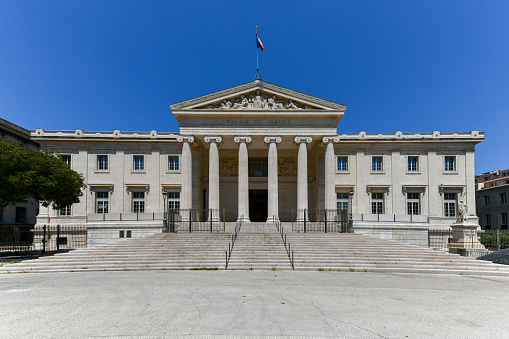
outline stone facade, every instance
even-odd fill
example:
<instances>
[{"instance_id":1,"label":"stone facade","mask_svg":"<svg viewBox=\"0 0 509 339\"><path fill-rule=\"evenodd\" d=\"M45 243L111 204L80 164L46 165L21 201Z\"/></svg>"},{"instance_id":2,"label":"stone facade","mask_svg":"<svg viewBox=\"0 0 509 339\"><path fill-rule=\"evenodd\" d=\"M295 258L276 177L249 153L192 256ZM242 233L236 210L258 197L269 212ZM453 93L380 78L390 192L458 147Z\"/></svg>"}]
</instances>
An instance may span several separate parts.
<instances>
[{"instance_id":1,"label":"stone facade","mask_svg":"<svg viewBox=\"0 0 509 339\"><path fill-rule=\"evenodd\" d=\"M163 192L171 193L172 204L178 201L180 209L201 208L224 210L226 221L246 220L257 221L278 220L289 222L303 217L302 210L348 208L352 213L355 232L427 246L427 230L435 228L448 228L456 221L457 205L461 198L472 209L471 221L475 223L474 160L475 145L485 139L481 132L442 133L437 131L429 133L337 133L338 124L345 111L346 106L258 80L171 105L172 110L180 125L180 133L143 132L135 133L120 132L52 131L37 129L32 135L43 147L72 157L71 167L85 176L87 187L81 202L71 207L70 215L62 216L56 211L41 208L38 223L45 223L49 214L52 223L83 223L121 228L136 215L138 225L146 223L151 232L156 232L164 207Z\"/></svg>"}]
</instances>

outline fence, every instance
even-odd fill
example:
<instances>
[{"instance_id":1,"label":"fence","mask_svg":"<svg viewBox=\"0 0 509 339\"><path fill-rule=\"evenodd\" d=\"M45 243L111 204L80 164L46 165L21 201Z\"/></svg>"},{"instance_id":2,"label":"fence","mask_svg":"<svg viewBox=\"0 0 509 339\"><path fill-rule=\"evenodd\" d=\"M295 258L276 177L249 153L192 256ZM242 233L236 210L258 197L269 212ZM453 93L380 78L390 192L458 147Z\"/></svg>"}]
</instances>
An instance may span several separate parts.
<instances>
[{"instance_id":1,"label":"fence","mask_svg":"<svg viewBox=\"0 0 509 339\"><path fill-rule=\"evenodd\" d=\"M66 250L80 248L87 248L87 229L85 225L43 225L41 226L36 226L33 231L33 246L35 250L40 250L44 253L47 251L53 251Z\"/></svg>"},{"instance_id":2,"label":"fence","mask_svg":"<svg viewBox=\"0 0 509 339\"><path fill-rule=\"evenodd\" d=\"M33 229L34 225L0 225L0 251L11 251L28 250L32 250L33 244Z\"/></svg>"},{"instance_id":3,"label":"fence","mask_svg":"<svg viewBox=\"0 0 509 339\"><path fill-rule=\"evenodd\" d=\"M326 209L314 210L305 209L303 210L292 210L292 231L303 232L334 232L347 233L352 232L352 229L347 210Z\"/></svg>"},{"instance_id":4,"label":"fence","mask_svg":"<svg viewBox=\"0 0 509 339\"><path fill-rule=\"evenodd\" d=\"M170 210L165 214L163 232L224 232L225 228L225 210L213 209L187 209L183 210Z\"/></svg>"},{"instance_id":5,"label":"fence","mask_svg":"<svg viewBox=\"0 0 509 339\"><path fill-rule=\"evenodd\" d=\"M504 249L509 248L509 230L505 229L497 229L495 230L483 230L480 237L480 241L488 250L493 251L498 251Z\"/></svg>"}]
</instances>

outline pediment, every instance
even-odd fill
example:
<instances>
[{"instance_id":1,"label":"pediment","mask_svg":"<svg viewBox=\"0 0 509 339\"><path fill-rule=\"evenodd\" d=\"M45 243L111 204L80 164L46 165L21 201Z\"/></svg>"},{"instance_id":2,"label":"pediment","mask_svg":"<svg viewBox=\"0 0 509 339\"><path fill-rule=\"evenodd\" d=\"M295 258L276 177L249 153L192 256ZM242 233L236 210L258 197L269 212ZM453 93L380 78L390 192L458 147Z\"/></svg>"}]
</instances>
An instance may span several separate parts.
<instances>
[{"instance_id":1,"label":"pediment","mask_svg":"<svg viewBox=\"0 0 509 339\"><path fill-rule=\"evenodd\" d=\"M231 111L312 111L316 110L321 111L337 111L344 112L346 106L276 85L258 80L233 87L220 91L170 105L172 111L204 110Z\"/></svg>"}]
</instances>

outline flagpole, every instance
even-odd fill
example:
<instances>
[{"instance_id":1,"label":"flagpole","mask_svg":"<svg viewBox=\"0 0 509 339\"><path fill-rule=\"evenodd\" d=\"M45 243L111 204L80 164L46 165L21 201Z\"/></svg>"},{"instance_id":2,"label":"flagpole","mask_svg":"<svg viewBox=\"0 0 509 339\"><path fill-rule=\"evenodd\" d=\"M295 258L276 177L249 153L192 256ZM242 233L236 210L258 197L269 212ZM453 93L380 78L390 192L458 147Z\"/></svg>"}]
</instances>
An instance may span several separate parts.
<instances>
[{"instance_id":1,"label":"flagpole","mask_svg":"<svg viewBox=\"0 0 509 339\"><path fill-rule=\"evenodd\" d=\"M255 78L256 79L257 79L261 78L259 71L259 67L258 54L258 26L256 26L256 43L257 59L257 72Z\"/></svg>"}]
</instances>

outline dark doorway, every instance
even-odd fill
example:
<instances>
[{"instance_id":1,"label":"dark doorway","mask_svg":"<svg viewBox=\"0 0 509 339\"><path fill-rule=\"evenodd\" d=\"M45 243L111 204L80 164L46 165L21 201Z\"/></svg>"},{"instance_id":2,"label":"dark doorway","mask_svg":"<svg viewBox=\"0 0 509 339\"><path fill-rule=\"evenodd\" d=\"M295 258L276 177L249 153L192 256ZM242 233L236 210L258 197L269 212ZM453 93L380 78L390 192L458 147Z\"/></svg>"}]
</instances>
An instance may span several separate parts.
<instances>
[{"instance_id":1,"label":"dark doorway","mask_svg":"<svg viewBox=\"0 0 509 339\"><path fill-rule=\"evenodd\" d=\"M268 190L249 190L249 217L252 222L263 222L267 221L267 210Z\"/></svg>"}]
</instances>

